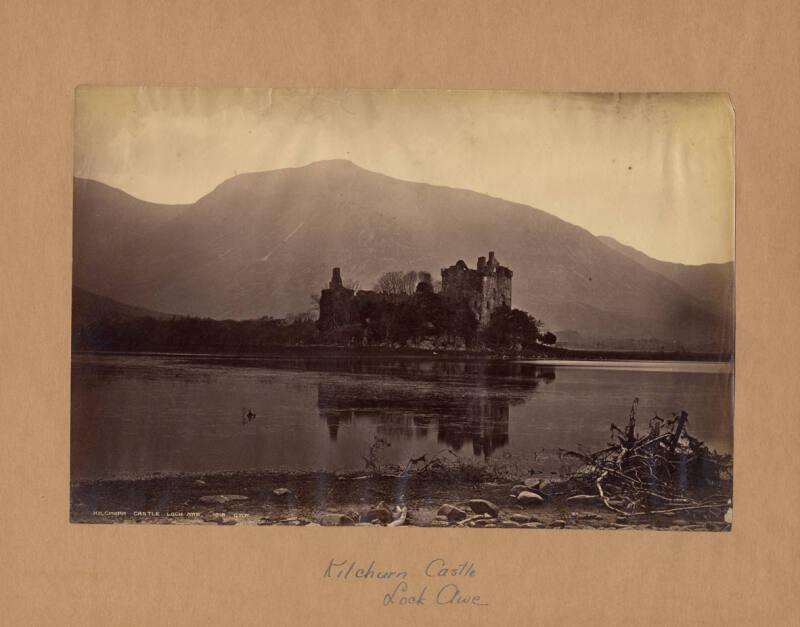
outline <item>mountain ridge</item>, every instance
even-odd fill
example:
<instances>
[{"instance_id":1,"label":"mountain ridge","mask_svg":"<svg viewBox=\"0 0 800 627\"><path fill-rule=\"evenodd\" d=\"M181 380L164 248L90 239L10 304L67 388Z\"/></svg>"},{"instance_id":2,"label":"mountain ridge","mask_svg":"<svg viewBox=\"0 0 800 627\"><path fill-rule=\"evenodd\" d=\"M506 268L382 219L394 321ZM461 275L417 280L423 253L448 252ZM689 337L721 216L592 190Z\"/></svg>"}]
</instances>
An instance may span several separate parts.
<instances>
[{"instance_id":1,"label":"mountain ridge","mask_svg":"<svg viewBox=\"0 0 800 627\"><path fill-rule=\"evenodd\" d=\"M598 239L613 249L624 254L644 267L658 273L672 281L700 300L709 301L720 307L727 307L732 303L734 279L734 262L709 263L693 265L677 263L654 259L634 247L624 244L609 236L598 236Z\"/></svg>"},{"instance_id":2,"label":"mountain ridge","mask_svg":"<svg viewBox=\"0 0 800 627\"><path fill-rule=\"evenodd\" d=\"M384 271L414 269L437 272L463 258L472 267L476 257L494 249L501 262L514 270L514 304L543 319L550 329L574 329L587 337L633 338L658 337L681 345L725 347L730 341L726 312L713 302L700 299L663 274L647 267L585 230L539 209L467 190L399 180L338 159L293 168L240 174L224 181L193 204L161 205L114 194L112 187L85 179L75 179L74 284L101 295L150 309L222 318L250 318L308 310L311 296L327 284L332 266L342 267L343 276L369 288Z\"/></svg>"},{"instance_id":3,"label":"mountain ridge","mask_svg":"<svg viewBox=\"0 0 800 627\"><path fill-rule=\"evenodd\" d=\"M74 285L72 291L72 327L84 327L98 321L121 321L145 317L157 319L169 319L175 316L161 312L150 310L125 303L92 293Z\"/></svg>"}]
</instances>

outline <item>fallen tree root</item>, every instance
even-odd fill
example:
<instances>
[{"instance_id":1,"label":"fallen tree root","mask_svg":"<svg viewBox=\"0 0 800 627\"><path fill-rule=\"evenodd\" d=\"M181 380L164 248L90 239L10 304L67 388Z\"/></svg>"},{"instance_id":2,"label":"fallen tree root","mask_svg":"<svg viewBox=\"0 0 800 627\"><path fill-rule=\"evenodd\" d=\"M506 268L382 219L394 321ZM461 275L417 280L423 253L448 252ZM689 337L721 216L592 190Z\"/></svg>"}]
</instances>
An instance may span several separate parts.
<instances>
[{"instance_id":1,"label":"fallen tree root","mask_svg":"<svg viewBox=\"0 0 800 627\"><path fill-rule=\"evenodd\" d=\"M612 441L607 448L589 454L571 450L561 450L562 457L574 457L585 464L572 474L569 480L575 488L596 492L607 509L624 516L643 516L652 514L698 516L722 519L730 504L732 469L732 457L711 451L702 441L689 435L687 428L689 418L684 410L667 421L657 416L650 421L648 430L643 436L636 432L636 412L638 400L634 398L627 427L623 429L611 424Z\"/></svg>"}]
</instances>

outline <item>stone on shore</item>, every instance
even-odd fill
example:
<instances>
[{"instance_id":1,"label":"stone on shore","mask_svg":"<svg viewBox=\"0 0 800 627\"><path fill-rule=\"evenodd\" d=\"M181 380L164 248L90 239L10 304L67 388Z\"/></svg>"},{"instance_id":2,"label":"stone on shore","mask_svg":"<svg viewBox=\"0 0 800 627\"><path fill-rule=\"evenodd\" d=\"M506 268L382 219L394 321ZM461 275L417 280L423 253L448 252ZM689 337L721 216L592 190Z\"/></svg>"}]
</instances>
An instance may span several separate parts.
<instances>
[{"instance_id":1,"label":"stone on shore","mask_svg":"<svg viewBox=\"0 0 800 627\"><path fill-rule=\"evenodd\" d=\"M535 480L527 480L536 485L529 486L529 490L530 489L544 495L550 495L553 489L557 483L550 479L537 479Z\"/></svg>"},{"instance_id":2,"label":"stone on shore","mask_svg":"<svg viewBox=\"0 0 800 627\"><path fill-rule=\"evenodd\" d=\"M599 514L591 512L587 513L583 512L571 512L570 516L578 520L601 520L601 516Z\"/></svg>"},{"instance_id":3,"label":"stone on shore","mask_svg":"<svg viewBox=\"0 0 800 627\"><path fill-rule=\"evenodd\" d=\"M540 505L544 502L544 498L540 495L534 492L525 490L527 491L520 492L517 497L517 502L521 505L525 506Z\"/></svg>"},{"instance_id":4,"label":"stone on shore","mask_svg":"<svg viewBox=\"0 0 800 627\"><path fill-rule=\"evenodd\" d=\"M492 527L496 526L496 519L492 518L481 518L483 519L478 519L471 522L471 526L478 527L485 527L492 526Z\"/></svg>"},{"instance_id":5,"label":"stone on shore","mask_svg":"<svg viewBox=\"0 0 800 627\"><path fill-rule=\"evenodd\" d=\"M520 514L514 514L509 517L511 521L522 524L527 523L531 521L531 517L526 515Z\"/></svg>"},{"instance_id":6,"label":"stone on shore","mask_svg":"<svg viewBox=\"0 0 800 627\"><path fill-rule=\"evenodd\" d=\"M501 521L499 526L505 528L520 528L521 524L517 522L510 520L505 520Z\"/></svg>"},{"instance_id":7,"label":"stone on shore","mask_svg":"<svg viewBox=\"0 0 800 627\"><path fill-rule=\"evenodd\" d=\"M360 522L368 523L379 522L382 524L389 524L393 519L392 512L384 506L380 505L369 510L360 516Z\"/></svg>"},{"instance_id":8,"label":"stone on shore","mask_svg":"<svg viewBox=\"0 0 800 627\"><path fill-rule=\"evenodd\" d=\"M294 495L290 489L284 487L280 487L273 490L273 495L282 498L287 498Z\"/></svg>"},{"instance_id":9,"label":"stone on shore","mask_svg":"<svg viewBox=\"0 0 800 627\"><path fill-rule=\"evenodd\" d=\"M450 504L443 504L439 509L436 515L445 517L448 521L453 522L459 521L464 519L467 517L467 513L463 510Z\"/></svg>"},{"instance_id":10,"label":"stone on shore","mask_svg":"<svg viewBox=\"0 0 800 627\"><path fill-rule=\"evenodd\" d=\"M496 517L499 513L499 507L490 501L483 499L471 499L467 504L474 513L479 514L488 514L493 517Z\"/></svg>"},{"instance_id":11,"label":"stone on shore","mask_svg":"<svg viewBox=\"0 0 800 627\"><path fill-rule=\"evenodd\" d=\"M354 522L353 519L343 514L324 514L319 520L320 526L354 526Z\"/></svg>"},{"instance_id":12,"label":"stone on shore","mask_svg":"<svg viewBox=\"0 0 800 627\"><path fill-rule=\"evenodd\" d=\"M584 504L588 505L597 504L601 504L602 500L599 495L583 494L574 495L567 498L567 503L575 505L576 504Z\"/></svg>"},{"instance_id":13,"label":"stone on shore","mask_svg":"<svg viewBox=\"0 0 800 627\"><path fill-rule=\"evenodd\" d=\"M231 502L248 500L248 497L241 495L207 495L209 496L204 496L199 499L202 503L221 504L225 504Z\"/></svg>"},{"instance_id":14,"label":"stone on shore","mask_svg":"<svg viewBox=\"0 0 800 627\"><path fill-rule=\"evenodd\" d=\"M209 513L202 516L201 519L204 522L211 523L215 523L219 525L234 525L238 522L236 521L237 520L222 513Z\"/></svg>"}]
</instances>

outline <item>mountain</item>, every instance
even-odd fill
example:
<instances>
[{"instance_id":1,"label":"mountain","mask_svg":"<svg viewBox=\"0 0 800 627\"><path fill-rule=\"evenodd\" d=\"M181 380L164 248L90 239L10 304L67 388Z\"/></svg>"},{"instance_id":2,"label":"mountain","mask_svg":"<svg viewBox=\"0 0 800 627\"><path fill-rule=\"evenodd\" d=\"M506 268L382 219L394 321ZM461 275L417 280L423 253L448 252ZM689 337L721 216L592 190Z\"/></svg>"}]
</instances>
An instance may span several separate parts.
<instances>
[{"instance_id":1,"label":"mountain","mask_svg":"<svg viewBox=\"0 0 800 627\"><path fill-rule=\"evenodd\" d=\"M707 301L720 310L730 309L733 299L734 275L733 262L696 265L687 265L662 261L654 259L632 247L625 245L610 237L603 236L597 238L613 249L625 255L651 271L655 272L674 282L692 296L701 301Z\"/></svg>"},{"instance_id":2,"label":"mountain","mask_svg":"<svg viewBox=\"0 0 800 627\"><path fill-rule=\"evenodd\" d=\"M222 318L251 318L309 310L312 295L328 284L332 266L341 266L343 277L370 289L380 275L389 270L427 270L434 273L462 258L473 268L478 257L494 249L500 262L513 270L513 305L528 310L553 330L571 329L588 342L605 337L619 342L655 338L667 345L717 351L730 347L731 327L729 312L582 229L535 208L466 190L403 181L363 169L346 160L316 162L304 167L238 175L229 179L191 205L160 205L140 201L114 188L89 180L74 180L74 284L98 294L149 309Z\"/></svg>"},{"instance_id":3,"label":"mountain","mask_svg":"<svg viewBox=\"0 0 800 627\"><path fill-rule=\"evenodd\" d=\"M72 294L72 320L73 328L83 327L100 320L113 320L118 321L146 317L161 319L171 318L171 315L125 304L108 298L97 295L73 285Z\"/></svg>"}]
</instances>

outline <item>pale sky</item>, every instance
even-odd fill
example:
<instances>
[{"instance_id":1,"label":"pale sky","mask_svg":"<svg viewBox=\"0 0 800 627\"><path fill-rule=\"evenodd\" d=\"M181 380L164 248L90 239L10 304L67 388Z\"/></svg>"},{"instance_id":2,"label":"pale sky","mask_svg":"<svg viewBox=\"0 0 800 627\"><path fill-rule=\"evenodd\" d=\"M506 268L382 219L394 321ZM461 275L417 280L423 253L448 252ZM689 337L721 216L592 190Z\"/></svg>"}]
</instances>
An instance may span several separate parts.
<instances>
[{"instance_id":1,"label":"pale sky","mask_svg":"<svg viewBox=\"0 0 800 627\"><path fill-rule=\"evenodd\" d=\"M316 90L81 87L76 93L75 175L107 183L141 199L161 203L191 203L237 173L301 166L324 159L349 159L361 167L402 179L468 189L539 208L599 235L609 235L658 259L695 264L733 259L733 109L725 94L653 94L649 95L543 94L520 92L378 90Z\"/></svg>"}]
</instances>

